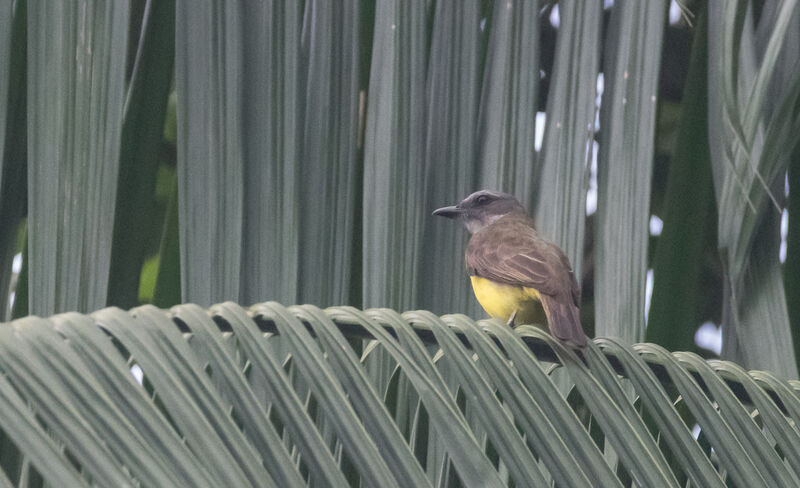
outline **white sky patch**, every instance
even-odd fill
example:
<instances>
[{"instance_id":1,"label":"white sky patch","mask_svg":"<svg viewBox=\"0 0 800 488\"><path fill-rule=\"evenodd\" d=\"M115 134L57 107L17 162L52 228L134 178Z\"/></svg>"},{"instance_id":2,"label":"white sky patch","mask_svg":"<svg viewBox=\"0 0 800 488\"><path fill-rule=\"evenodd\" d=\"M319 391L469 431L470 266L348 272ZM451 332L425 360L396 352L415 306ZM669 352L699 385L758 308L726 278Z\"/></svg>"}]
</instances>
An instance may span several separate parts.
<instances>
[{"instance_id":1,"label":"white sky patch","mask_svg":"<svg viewBox=\"0 0 800 488\"><path fill-rule=\"evenodd\" d=\"M781 218L780 231L780 236L779 259L781 263L785 262L787 254L787 248L788 226L789 216L788 209L784 208L782 212Z\"/></svg>"},{"instance_id":2,"label":"white sky patch","mask_svg":"<svg viewBox=\"0 0 800 488\"><path fill-rule=\"evenodd\" d=\"M560 24L560 17L558 4L556 4L552 9L549 18L549 20L551 24L554 28L558 28Z\"/></svg>"},{"instance_id":3,"label":"white sky patch","mask_svg":"<svg viewBox=\"0 0 800 488\"><path fill-rule=\"evenodd\" d=\"M604 9L608 9L614 6L614 0L604 0Z\"/></svg>"},{"instance_id":4,"label":"white sky patch","mask_svg":"<svg viewBox=\"0 0 800 488\"><path fill-rule=\"evenodd\" d=\"M788 170L785 176L785 178L784 193L787 198L789 194L789 189Z\"/></svg>"},{"instance_id":5,"label":"white sky patch","mask_svg":"<svg viewBox=\"0 0 800 488\"><path fill-rule=\"evenodd\" d=\"M644 311L645 317L645 324L647 324L651 302L653 289L654 285L654 269L648 269L646 275L646 284L645 307Z\"/></svg>"},{"instance_id":6,"label":"white sky patch","mask_svg":"<svg viewBox=\"0 0 800 488\"><path fill-rule=\"evenodd\" d=\"M131 374L132 374L139 385L142 385L143 381L143 372L139 365L133 365L130 370Z\"/></svg>"},{"instance_id":7,"label":"white sky patch","mask_svg":"<svg viewBox=\"0 0 800 488\"><path fill-rule=\"evenodd\" d=\"M587 192L586 205L586 215L590 216L597 212L597 196L598 186L597 182L599 145L596 140L593 139L591 149L592 153L589 171L589 187ZM594 132L599 131L600 127L599 113L604 87L604 77L603 73L598 73L596 84L596 98L595 102L596 108L594 122Z\"/></svg>"},{"instance_id":8,"label":"white sky patch","mask_svg":"<svg viewBox=\"0 0 800 488\"><path fill-rule=\"evenodd\" d=\"M535 149L537 152L541 150L543 141L543 136L545 127L546 119L546 113L540 111L536 113L535 130Z\"/></svg>"},{"instance_id":9,"label":"white sky patch","mask_svg":"<svg viewBox=\"0 0 800 488\"><path fill-rule=\"evenodd\" d=\"M695 424L692 429L692 435L695 440L697 440L698 439L701 432L701 426L700 428L699 424Z\"/></svg>"},{"instance_id":10,"label":"white sky patch","mask_svg":"<svg viewBox=\"0 0 800 488\"><path fill-rule=\"evenodd\" d=\"M595 132L598 132L600 128L600 120L599 118L602 99L602 95L604 91L604 76L602 72L598 74L596 84L596 97L595 104L596 108L594 122L594 128Z\"/></svg>"},{"instance_id":11,"label":"white sky patch","mask_svg":"<svg viewBox=\"0 0 800 488\"><path fill-rule=\"evenodd\" d=\"M12 273L18 274L21 272L22 264L22 253L18 253L13 257L12 266Z\"/></svg>"},{"instance_id":12,"label":"white sky patch","mask_svg":"<svg viewBox=\"0 0 800 488\"><path fill-rule=\"evenodd\" d=\"M480 30L483 31L484 31L486 26L487 20L487 18L482 18L480 21Z\"/></svg>"},{"instance_id":13,"label":"white sky patch","mask_svg":"<svg viewBox=\"0 0 800 488\"><path fill-rule=\"evenodd\" d=\"M696 345L700 347L711 351L717 354L721 354L722 339L721 332L721 328L712 322L709 321L702 324L698 329L695 334L694 340Z\"/></svg>"},{"instance_id":14,"label":"white sky patch","mask_svg":"<svg viewBox=\"0 0 800 488\"><path fill-rule=\"evenodd\" d=\"M10 320L10 313L13 308L16 294L15 289L18 282L18 277L22 268L22 253L18 253L13 257L11 269L12 273L10 284L11 288L9 293L8 302L8 309L5 320Z\"/></svg>"},{"instance_id":15,"label":"white sky patch","mask_svg":"<svg viewBox=\"0 0 800 488\"><path fill-rule=\"evenodd\" d=\"M594 100L595 111L594 112L594 131L597 132L600 130L600 106L603 99L603 91L605 88L605 81L603 77L603 73L597 73L597 85L595 89L597 93Z\"/></svg>"},{"instance_id":16,"label":"white sky patch","mask_svg":"<svg viewBox=\"0 0 800 488\"><path fill-rule=\"evenodd\" d=\"M659 217L655 215L651 215L649 223L649 227L650 235L654 236L658 236L661 234L663 227L663 221Z\"/></svg>"},{"instance_id":17,"label":"white sky patch","mask_svg":"<svg viewBox=\"0 0 800 488\"><path fill-rule=\"evenodd\" d=\"M669 21L670 25L675 25L680 21L681 15L681 10L676 0L671 0L669 10Z\"/></svg>"},{"instance_id":18,"label":"white sky patch","mask_svg":"<svg viewBox=\"0 0 800 488\"><path fill-rule=\"evenodd\" d=\"M597 76L596 89L597 93L596 100L596 107L599 109L601 102L602 95L604 91L604 76L603 72L599 72Z\"/></svg>"},{"instance_id":19,"label":"white sky patch","mask_svg":"<svg viewBox=\"0 0 800 488\"><path fill-rule=\"evenodd\" d=\"M589 185L586 201L586 215L589 216L593 215L597 209L597 193L598 189L597 182L597 161L599 146L597 142L593 140L592 145L592 157L590 166Z\"/></svg>"}]
</instances>

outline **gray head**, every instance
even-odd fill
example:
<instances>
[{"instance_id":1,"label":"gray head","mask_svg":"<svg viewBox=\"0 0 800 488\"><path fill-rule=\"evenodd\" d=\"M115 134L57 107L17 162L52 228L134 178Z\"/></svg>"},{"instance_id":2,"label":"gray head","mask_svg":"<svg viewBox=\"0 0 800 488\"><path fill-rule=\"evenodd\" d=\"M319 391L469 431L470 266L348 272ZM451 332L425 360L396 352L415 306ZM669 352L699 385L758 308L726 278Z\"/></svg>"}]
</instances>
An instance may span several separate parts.
<instances>
[{"instance_id":1,"label":"gray head","mask_svg":"<svg viewBox=\"0 0 800 488\"><path fill-rule=\"evenodd\" d=\"M528 214L522 205L510 194L489 190L480 190L468 196L457 205L440 208L434 211L434 215L460 220L471 234L476 233L500 218L513 213L523 216Z\"/></svg>"}]
</instances>

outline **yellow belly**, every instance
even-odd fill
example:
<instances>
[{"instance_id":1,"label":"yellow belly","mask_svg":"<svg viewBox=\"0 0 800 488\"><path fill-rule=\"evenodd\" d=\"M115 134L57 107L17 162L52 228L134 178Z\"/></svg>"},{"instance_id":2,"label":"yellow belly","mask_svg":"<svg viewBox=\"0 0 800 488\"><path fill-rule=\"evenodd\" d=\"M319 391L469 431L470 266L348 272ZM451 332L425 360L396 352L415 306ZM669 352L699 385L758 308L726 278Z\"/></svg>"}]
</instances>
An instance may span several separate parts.
<instances>
[{"instance_id":1,"label":"yellow belly","mask_svg":"<svg viewBox=\"0 0 800 488\"><path fill-rule=\"evenodd\" d=\"M472 288L479 303L490 316L507 321L513 312L517 311L515 318L515 324L530 324L539 322L544 323L545 319L539 300L539 294L537 290L530 288L500 284L481 277L471 276Z\"/></svg>"}]
</instances>

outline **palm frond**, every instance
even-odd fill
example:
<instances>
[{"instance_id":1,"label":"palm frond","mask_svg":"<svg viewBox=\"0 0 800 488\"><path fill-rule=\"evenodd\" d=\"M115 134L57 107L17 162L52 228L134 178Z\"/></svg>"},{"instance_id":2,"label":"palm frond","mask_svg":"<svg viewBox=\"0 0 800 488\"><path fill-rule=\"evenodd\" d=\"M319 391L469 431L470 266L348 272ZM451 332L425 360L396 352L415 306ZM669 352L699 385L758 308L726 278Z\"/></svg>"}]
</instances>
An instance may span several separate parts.
<instances>
[{"instance_id":1,"label":"palm frond","mask_svg":"<svg viewBox=\"0 0 800 488\"><path fill-rule=\"evenodd\" d=\"M244 26L239 17L244 14L236 4L216 3L197 4L179 0L176 5L176 75L178 138L178 163L177 170L179 187L182 296L187 300L207 305L213 302L212 297L239 300L242 263L242 224L245 204L243 199L245 176L244 150L240 141L244 132L242 97L243 88L239 81L244 69L243 56ZM218 272L221 279L212 279Z\"/></svg>"},{"instance_id":2,"label":"palm frond","mask_svg":"<svg viewBox=\"0 0 800 488\"><path fill-rule=\"evenodd\" d=\"M598 167L598 208L597 212L595 293L596 307L596 335L618 337L633 343L644 339L645 284L647 269L648 230L651 181L653 165L656 104L663 34L666 22L666 7L658 2L625 1L616 6L612 14L610 31L612 40L606 47L605 87L601 112L601 140Z\"/></svg>"},{"instance_id":3,"label":"palm frond","mask_svg":"<svg viewBox=\"0 0 800 488\"><path fill-rule=\"evenodd\" d=\"M451 477L463 486L620 486L627 477L642 486L725 486L784 486L797 484L800 403L797 382L786 382L764 372L747 372L732 363L703 360L690 353L671 353L651 344L628 346L609 339L597 340L580 353L566 348L538 329L525 326L514 331L498 321L475 322L460 314L440 317L424 311L399 314L386 308L363 312L346 306L322 310L309 305L286 308L272 301L246 309L229 302L205 310L193 305L180 305L167 312L148 305L128 312L107 308L89 316L72 313L45 319L26 317L0 329L0 402L7 413L0 421L8 440L0 457L0 482L11 487L23 477L38 475L53 485L125 484L215 486L347 486L362 482L382 486L429 486ZM384 369L381 378L367 368L368 359L381 349L397 366ZM563 372L575 386L562 394L554 382L553 371ZM431 434L442 441L445 450L430 458ZM373 341L361 352L352 346L356 337ZM14 450L24 456L22 464L7 464ZM415 403L415 415L399 407L411 398ZM401 377L409 397L396 395Z\"/></svg>"},{"instance_id":4,"label":"palm frond","mask_svg":"<svg viewBox=\"0 0 800 488\"><path fill-rule=\"evenodd\" d=\"M127 95L120 144L119 183L116 198L112 252L109 279L108 304L128 308L138 304L140 272L145 258L148 225L158 225L142 209L152 205L159 162L159 151L173 78L175 53L175 0L162 2L151 2L146 9L141 38Z\"/></svg>"},{"instance_id":5,"label":"palm frond","mask_svg":"<svg viewBox=\"0 0 800 488\"><path fill-rule=\"evenodd\" d=\"M45 3L29 2L28 7L28 105L27 110L28 144L28 184L40 190L29 193L28 211L30 272L29 313L48 315L57 310L94 310L106 305L110 263L125 86L125 54L127 45L129 7L127 1L102 4L93 2Z\"/></svg>"},{"instance_id":6,"label":"palm frond","mask_svg":"<svg viewBox=\"0 0 800 488\"><path fill-rule=\"evenodd\" d=\"M780 195L792 148L797 144L797 138L787 131L797 124L796 108L800 94L800 75L796 71L786 72L776 64L781 54L787 31L800 14L796 0L783 2L774 15L764 15L755 27L751 7L745 1L710 6L709 25L710 60L713 64L709 72L709 120L720 120L721 124L709 124L709 133L718 211L718 244L725 272L727 290L723 326L723 356L751 367L763 368L793 376L797 374L778 254L777 229L781 204L775 195ZM796 59L785 59L786 70L796 67ZM756 33L763 33L760 43Z\"/></svg>"},{"instance_id":7,"label":"palm frond","mask_svg":"<svg viewBox=\"0 0 800 488\"><path fill-rule=\"evenodd\" d=\"M599 68L602 6L597 2L563 2L560 9L562 21L557 42L554 71L548 102L542 149L543 155L538 183L536 214L537 226L543 234L563 248L569 258L578 279L582 278L586 203L589 167L594 151L594 139L598 72Z\"/></svg>"},{"instance_id":8,"label":"palm frond","mask_svg":"<svg viewBox=\"0 0 800 488\"><path fill-rule=\"evenodd\" d=\"M0 73L0 123L0 205L0 225L4 230L0 235L0 316L7 320L10 315L9 290L12 286L12 273L11 264L17 249L18 228L25 215L27 199L27 137L26 124L27 92L26 88L27 26L27 12L26 3L8 0L0 3Z\"/></svg>"},{"instance_id":9,"label":"palm frond","mask_svg":"<svg viewBox=\"0 0 800 488\"><path fill-rule=\"evenodd\" d=\"M422 2L406 2L391 0L380 0L376 6L369 88L369 101L366 113L366 134L364 144L363 195L362 284L363 303L369 306L392 305L404 308L415 305L417 298L417 274L414 264L419 258L423 219L429 215L424 196L425 168L426 99L425 94L428 55L426 51L428 33L425 28L428 10ZM438 76L447 67L437 64L430 69ZM447 9L444 5L437 4L437 11ZM470 49L468 40L463 49Z\"/></svg>"}]
</instances>

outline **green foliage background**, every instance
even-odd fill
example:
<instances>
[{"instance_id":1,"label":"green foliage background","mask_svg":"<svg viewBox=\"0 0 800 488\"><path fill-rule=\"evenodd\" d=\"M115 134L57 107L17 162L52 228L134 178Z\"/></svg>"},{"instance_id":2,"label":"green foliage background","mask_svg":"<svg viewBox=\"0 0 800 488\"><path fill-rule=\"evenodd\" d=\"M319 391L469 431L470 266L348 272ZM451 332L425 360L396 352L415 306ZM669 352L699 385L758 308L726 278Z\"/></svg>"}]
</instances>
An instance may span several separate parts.
<instances>
[{"instance_id":1,"label":"green foliage background","mask_svg":"<svg viewBox=\"0 0 800 488\"><path fill-rule=\"evenodd\" d=\"M23 318L0 328L0 486L508 486L797 486L800 471L799 382L792 336L800 334L799 203L790 193L800 186L800 10L797 0L686 1L677 19L669 2L654 0L465 0L164 0L76 1L0 0L0 315ZM578 354L537 328L468 319L482 317L463 270L464 229L432 218L429 212L481 187L512 191L530 208L540 230L564 248L582 281L584 326L600 338ZM695 331L706 320L723 326L723 358L767 372L663 349L694 350ZM649 270L655 278L649 315L645 316ZM649 232L653 215L664 223L661 234Z\"/></svg>"},{"instance_id":2,"label":"green foliage background","mask_svg":"<svg viewBox=\"0 0 800 488\"><path fill-rule=\"evenodd\" d=\"M511 191L532 208L540 230L564 248L583 282L583 318L587 330L631 343L648 339L672 349L694 350L694 333L705 320L723 325L723 358L797 377L792 336L800 328L797 219L788 218L787 262L779 262L781 212L797 205L784 193L784 180L798 181L800 117L800 20L796 1L683 2L684 16L669 23L666 1L501 1L347 0L340 2L137 0L126 2L0 0L0 303L7 318L12 256L23 251L23 268L15 288L14 316L154 303L279 302L459 312L482 318L462 268L466 232L430 216L431 210L483 187ZM597 158L597 212L586 218L586 195L593 156ZM644 310L647 269L653 269L655 286L646 327ZM662 235L652 237L647 229L652 214L664 220ZM541 151L533 145L540 113L546 113ZM598 73L604 84L598 111Z\"/></svg>"}]
</instances>

